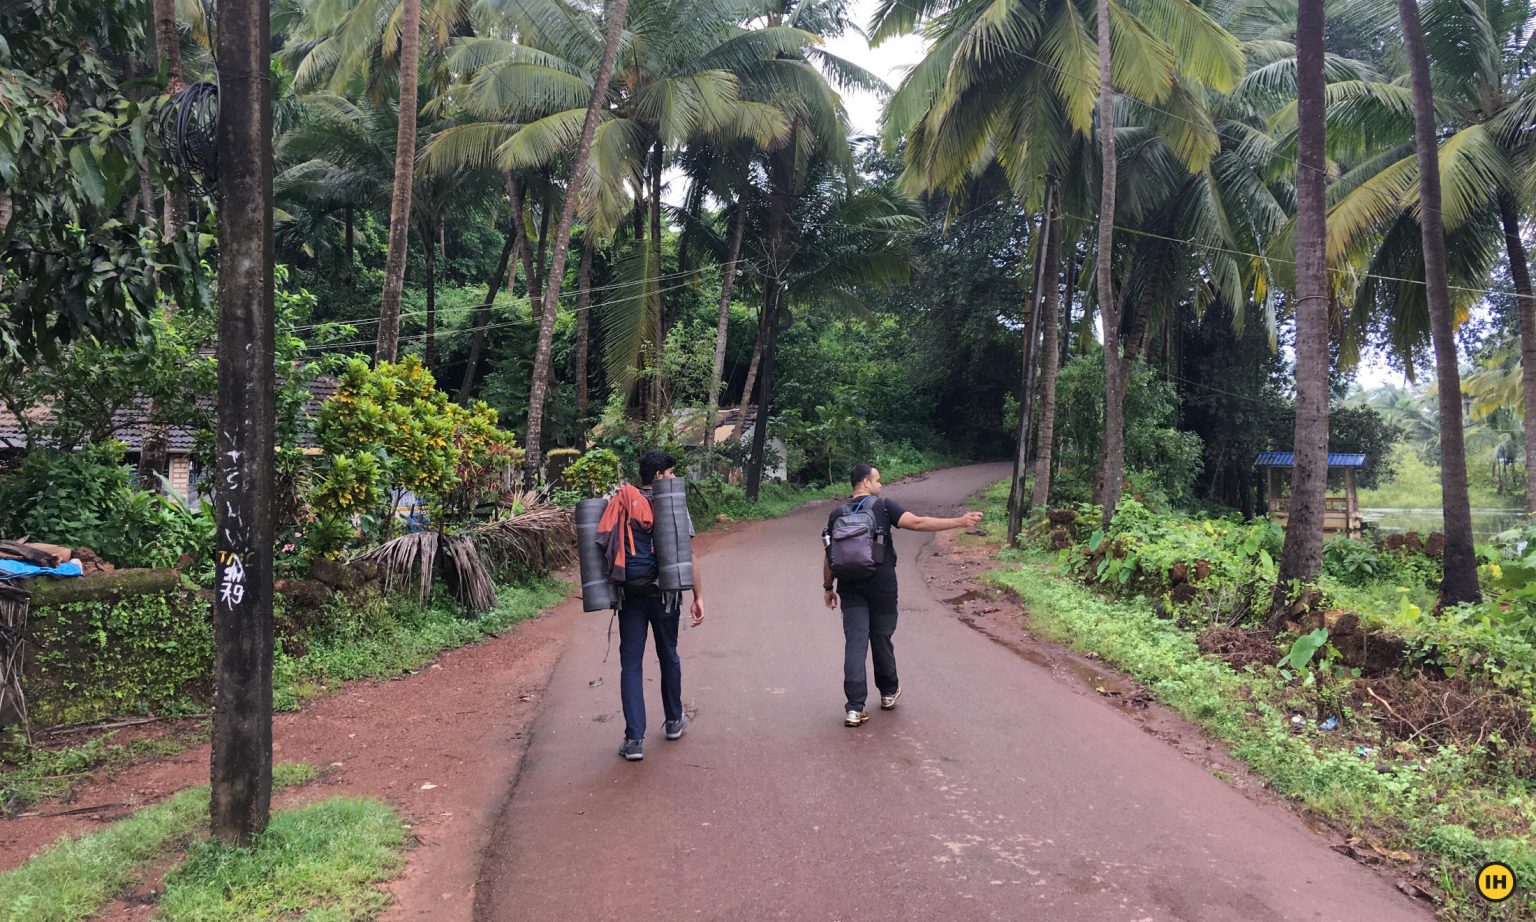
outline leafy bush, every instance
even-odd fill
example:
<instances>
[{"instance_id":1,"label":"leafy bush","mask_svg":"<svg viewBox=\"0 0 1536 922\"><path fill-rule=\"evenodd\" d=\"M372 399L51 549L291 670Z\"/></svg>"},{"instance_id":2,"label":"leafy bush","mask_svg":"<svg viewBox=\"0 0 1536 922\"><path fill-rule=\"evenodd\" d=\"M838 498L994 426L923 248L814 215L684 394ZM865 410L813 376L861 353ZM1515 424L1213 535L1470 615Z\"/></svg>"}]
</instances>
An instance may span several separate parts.
<instances>
[{"instance_id":1,"label":"leafy bush","mask_svg":"<svg viewBox=\"0 0 1536 922\"><path fill-rule=\"evenodd\" d=\"M502 472L522 458L511 433L498 429L496 412L480 401L463 408L448 399L416 356L408 356L400 364L385 363L373 369L360 359L349 362L341 377L341 387L321 409L317 435L325 453L321 476L308 498L319 524L312 547L315 553L333 553L351 538L353 516L370 521L386 520L388 501L401 491L410 491L431 508L434 518L466 516L482 503L502 497Z\"/></svg>"},{"instance_id":2,"label":"leafy bush","mask_svg":"<svg viewBox=\"0 0 1536 922\"><path fill-rule=\"evenodd\" d=\"M621 462L619 457L614 451L604 448L598 448L589 451L566 468L563 475L565 483L584 498L601 497L616 488L622 479Z\"/></svg>"},{"instance_id":3,"label":"leafy bush","mask_svg":"<svg viewBox=\"0 0 1536 922\"><path fill-rule=\"evenodd\" d=\"M1256 593L1273 584L1284 531L1269 522L1246 524L1230 519L1192 519L1157 515L1137 500L1122 500L1109 533L1095 532L1073 566L1079 575L1089 581L1104 583L1126 593L1164 593L1177 585L1198 583L1213 586L1246 586Z\"/></svg>"},{"instance_id":4,"label":"leafy bush","mask_svg":"<svg viewBox=\"0 0 1536 922\"><path fill-rule=\"evenodd\" d=\"M1202 443L1197 435L1177 429L1179 401L1176 389L1147 366L1134 364L1125 396L1125 434L1126 468L1132 481L1132 495L1139 495L1148 507L1165 510L1186 505L1193 495L1194 481L1201 467ZM1069 361L1058 377L1057 453L1060 469L1053 481L1053 491L1062 502L1085 501L1090 495L1098 461L1103 425L1104 373L1102 360L1080 356Z\"/></svg>"},{"instance_id":5,"label":"leafy bush","mask_svg":"<svg viewBox=\"0 0 1536 922\"><path fill-rule=\"evenodd\" d=\"M212 516L190 510L179 500L133 488L120 443L105 443L70 452L44 448L29 452L17 469L0 481L0 536L23 537L73 547L87 547L120 566L172 566L183 554L210 561L213 532Z\"/></svg>"},{"instance_id":6,"label":"leafy bush","mask_svg":"<svg viewBox=\"0 0 1536 922\"><path fill-rule=\"evenodd\" d=\"M1325 543L1323 554L1323 573L1347 585L1360 586L1389 579L1395 571L1393 561L1371 543L1340 536L1336 536Z\"/></svg>"}]
</instances>

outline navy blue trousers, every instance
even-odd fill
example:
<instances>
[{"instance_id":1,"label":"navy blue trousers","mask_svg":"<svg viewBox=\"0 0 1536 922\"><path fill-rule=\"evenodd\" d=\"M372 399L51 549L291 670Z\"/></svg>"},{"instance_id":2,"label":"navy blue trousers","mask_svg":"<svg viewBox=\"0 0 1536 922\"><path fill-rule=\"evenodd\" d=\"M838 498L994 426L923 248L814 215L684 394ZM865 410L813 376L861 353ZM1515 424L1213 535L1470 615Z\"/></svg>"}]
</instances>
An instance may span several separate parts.
<instances>
[{"instance_id":1,"label":"navy blue trousers","mask_svg":"<svg viewBox=\"0 0 1536 922\"><path fill-rule=\"evenodd\" d=\"M669 608L661 595L627 595L618 616L620 635L621 690L626 739L643 740L647 724L644 694L643 664L648 628L654 639L659 666L663 711L668 722L683 717L680 659L677 650L680 622L680 605L677 601Z\"/></svg>"}]
</instances>

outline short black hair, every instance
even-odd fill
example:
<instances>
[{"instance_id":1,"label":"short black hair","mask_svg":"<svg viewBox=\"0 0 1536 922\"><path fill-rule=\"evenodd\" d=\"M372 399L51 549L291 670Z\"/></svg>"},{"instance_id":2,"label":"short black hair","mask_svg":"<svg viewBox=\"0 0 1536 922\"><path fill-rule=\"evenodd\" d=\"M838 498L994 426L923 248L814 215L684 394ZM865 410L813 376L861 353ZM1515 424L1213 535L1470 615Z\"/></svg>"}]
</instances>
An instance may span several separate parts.
<instances>
[{"instance_id":1,"label":"short black hair","mask_svg":"<svg viewBox=\"0 0 1536 922\"><path fill-rule=\"evenodd\" d=\"M658 450L648 450L639 458L639 472L642 486L648 486L652 484L657 474L676 467L677 462L674 456L666 452Z\"/></svg>"},{"instance_id":2,"label":"short black hair","mask_svg":"<svg viewBox=\"0 0 1536 922\"><path fill-rule=\"evenodd\" d=\"M850 477L850 485L855 488L866 479L868 478L875 469L872 465L865 463L859 463L852 466Z\"/></svg>"}]
</instances>

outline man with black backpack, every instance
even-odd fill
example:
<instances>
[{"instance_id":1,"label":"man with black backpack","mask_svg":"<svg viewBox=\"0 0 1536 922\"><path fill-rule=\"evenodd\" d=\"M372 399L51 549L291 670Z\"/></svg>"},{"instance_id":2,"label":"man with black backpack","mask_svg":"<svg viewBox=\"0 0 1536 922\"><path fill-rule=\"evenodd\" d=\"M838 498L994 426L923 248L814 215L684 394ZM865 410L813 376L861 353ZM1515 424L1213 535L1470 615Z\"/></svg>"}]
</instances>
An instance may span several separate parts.
<instances>
[{"instance_id":1,"label":"man with black backpack","mask_svg":"<svg viewBox=\"0 0 1536 922\"><path fill-rule=\"evenodd\" d=\"M868 720L866 656L872 652L875 676L883 710L893 710L901 694L892 639L897 622L898 602L895 549L890 537L892 528L931 532L974 527L982 517L978 511L954 518L936 518L916 515L883 496L879 470L867 464L855 464L849 477L854 491L849 502L832 511L822 538L825 548L823 583L827 608L836 609L841 599L845 640L844 687L846 699L845 726L858 727Z\"/></svg>"},{"instance_id":2,"label":"man with black backpack","mask_svg":"<svg viewBox=\"0 0 1536 922\"><path fill-rule=\"evenodd\" d=\"M599 527L601 532L613 529L618 533L598 539L616 551L615 582L620 584L622 602L617 616L620 633L621 696L625 722L625 739L618 754L629 761L642 761L646 719L642 666L648 629L654 638L659 665L666 740L679 740L689 724L682 703L680 659L677 650L681 611L681 593L664 593L658 584L659 569L655 552L651 503L655 481L675 477L675 457L654 449L643 454L639 460L640 489L625 484L611 502ZM692 625L699 626L704 616L699 570L695 559L692 572L693 599L691 610ZM690 536L695 533L691 521L687 522Z\"/></svg>"}]
</instances>

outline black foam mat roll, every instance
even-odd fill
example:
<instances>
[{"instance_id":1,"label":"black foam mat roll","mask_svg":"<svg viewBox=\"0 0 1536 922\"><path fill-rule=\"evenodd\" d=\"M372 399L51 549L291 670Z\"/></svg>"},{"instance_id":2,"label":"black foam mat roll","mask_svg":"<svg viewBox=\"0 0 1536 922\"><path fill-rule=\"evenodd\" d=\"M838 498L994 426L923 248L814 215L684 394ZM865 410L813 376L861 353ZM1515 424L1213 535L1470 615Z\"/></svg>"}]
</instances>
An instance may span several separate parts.
<instances>
[{"instance_id":1,"label":"black foam mat roll","mask_svg":"<svg viewBox=\"0 0 1536 922\"><path fill-rule=\"evenodd\" d=\"M597 611L616 608L618 604L617 589L611 581L603 560L603 552L596 541L599 523L608 503L607 499L595 498L580 501L575 508L575 518L582 594L584 611Z\"/></svg>"},{"instance_id":2,"label":"black foam mat roll","mask_svg":"<svg viewBox=\"0 0 1536 922\"><path fill-rule=\"evenodd\" d=\"M693 588L693 566L686 496L686 481L681 478L658 479L654 482L652 506L654 520L653 531L655 551L659 569L658 584L663 591L679 591Z\"/></svg>"}]
</instances>

